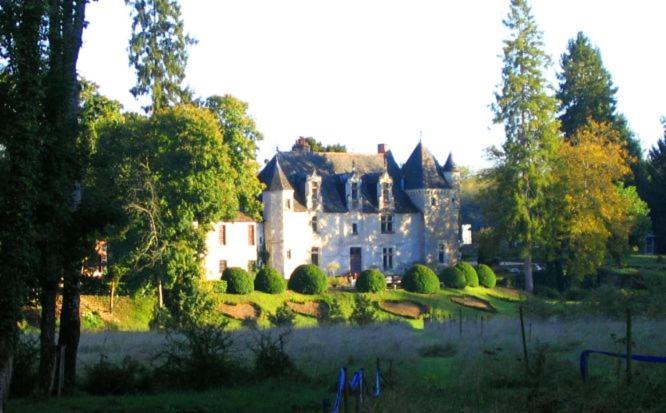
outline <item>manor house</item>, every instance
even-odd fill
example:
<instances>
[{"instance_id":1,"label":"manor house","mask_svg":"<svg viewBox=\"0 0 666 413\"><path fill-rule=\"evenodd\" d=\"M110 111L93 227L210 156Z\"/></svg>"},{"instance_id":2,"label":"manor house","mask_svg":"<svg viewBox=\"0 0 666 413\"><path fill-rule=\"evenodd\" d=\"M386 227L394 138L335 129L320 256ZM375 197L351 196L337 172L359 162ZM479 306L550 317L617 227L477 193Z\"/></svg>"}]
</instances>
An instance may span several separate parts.
<instances>
[{"instance_id":1,"label":"manor house","mask_svg":"<svg viewBox=\"0 0 666 413\"><path fill-rule=\"evenodd\" d=\"M399 166L385 144L380 144L376 154L355 154L311 151L305 139L300 138L289 152L278 152L265 166L258 176L265 186L263 194L263 222L257 223L240 213L236 220L217 223L208 235L205 265L207 279L219 279L225 267L254 268L259 257L265 257L270 265L288 277L297 266L306 263L316 264L330 275L357 273L368 268L378 268L387 274L401 274L414 263L428 263L445 266L455 263L458 257L460 238L460 177L450 154L444 165L440 165L432 154L419 142L403 166Z\"/></svg>"}]
</instances>

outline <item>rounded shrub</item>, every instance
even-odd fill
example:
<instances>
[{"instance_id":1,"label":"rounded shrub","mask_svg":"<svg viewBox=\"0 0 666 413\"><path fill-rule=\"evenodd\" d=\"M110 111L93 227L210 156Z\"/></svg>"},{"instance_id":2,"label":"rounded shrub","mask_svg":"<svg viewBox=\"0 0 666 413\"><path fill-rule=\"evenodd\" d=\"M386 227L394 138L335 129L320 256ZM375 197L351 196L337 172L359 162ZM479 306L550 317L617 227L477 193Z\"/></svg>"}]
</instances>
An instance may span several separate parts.
<instances>
[{"instance_id":1,"label":"rounded shrub","mask_svg":"<svg viewBox=\"0 0 666 413\"><path fill-rule=\"evenodd\" d=\"M440 274L440 278L447 288L464 289L467 285L467 281L465 275L461 269L456 266L448 267L442 270Z\"/></svg>"},{"instance_id":2,"label":"rounded shrub","mask_svg":"<svg viewBox=\"0 0 666 413\"><path fill-rule=\"evenodd\" d=\"M479 280L479 284L487 288L495 288L497 278L492 268L487 265L483 264L479 264L476 268Z\"/></svg>"},{"instance_id":3,"label":"rounded shrub","mask_svg":"<svg viewBox=\"0 0 666 413\"><path fill-rule=\"evenodd\" d=\"M231 267L224 270L222 278L227 282L227 292L234 294L248 294L254 290L254 285L251 277L244 269L236 267Z\"/></svg>"},{"instance_id":4,"label":"rounded shrub","mask_svg":"<svg viewBox=\"0 0 666 413\"><path fill-rule=\"evenodd\" d=\"M363 293L372 292L378 292L386 290L386 281L385 277L383 273L377 269L369 269L361 272L357 281L356 282L356 290Z\"/></svg>"},{"instance_id":5,"label":"rounded shrub","mask_svg":"<svg viewBox=\"0 0 666 413\"><path fill-rule=\"evenodd\" d=\"M456 264L456 267L462 271L465 277L466 285L472 287L479 287L479 280L478 275L476 271L472 265L463 261L461 261Z\"/></svg>"},{"instance_id":6,"label":"rounded shrub","mask_svg":"<svg viewBox=\"0 0 666 413\"><path fill-rule=\"evenodd\" d=\"M257 273L254 282L254 286L255 290L271 294L279 294L285 291L286 287L286 283L283 276L275 269L270 267L262 267Z\"/></svg>"},{"instance_id":7,"label":"rounded shrub","mask_svg":"<svg viewBox=\"0 0 666 413\"><path fill-rule=\"evenodd\" d=\"M297 267L292 273L288 282L288 288L296 292L304 294L318 294L327 290L328 284L326 276L319 267L313 264L305 264Z\"/></svg>"},{"instance_id":8,"label":"rounded shrub","mask_svg":"<svg viewBox=\"0 0 666 413\"><path fill-rule=\"evenodd\" d=\"M440 287L438 278L434 272L431 269L424 265L419 264L415 264L407 270L402 280L402 285L405 290L417 293L433 293L438 291Z\"/></svg>"}]
</instances>

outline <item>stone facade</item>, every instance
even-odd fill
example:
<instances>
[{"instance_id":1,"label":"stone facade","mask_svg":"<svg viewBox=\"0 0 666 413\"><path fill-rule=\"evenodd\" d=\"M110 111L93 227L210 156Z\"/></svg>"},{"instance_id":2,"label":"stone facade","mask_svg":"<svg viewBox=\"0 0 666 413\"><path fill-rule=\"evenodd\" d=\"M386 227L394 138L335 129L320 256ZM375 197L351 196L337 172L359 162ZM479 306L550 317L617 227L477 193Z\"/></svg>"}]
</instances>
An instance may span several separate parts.
<instances>
[{"instance_id":1,"label":"stone facade","mask_svg":"<svg viewBox=\"0 0 666 413\"><path fill-rule=\"evenodd\" d=\"M204 260L204 267L206 279L211 280L219 280L224 269L228 267L240 267L246 269L251 269L256 266L258 259L258 245L260 245L260 234L261 226L248 217L241 214L235 219L230 221L216 223L213 230L208 233L206 241L207 254Z\"/></svg>"}]
</instances>

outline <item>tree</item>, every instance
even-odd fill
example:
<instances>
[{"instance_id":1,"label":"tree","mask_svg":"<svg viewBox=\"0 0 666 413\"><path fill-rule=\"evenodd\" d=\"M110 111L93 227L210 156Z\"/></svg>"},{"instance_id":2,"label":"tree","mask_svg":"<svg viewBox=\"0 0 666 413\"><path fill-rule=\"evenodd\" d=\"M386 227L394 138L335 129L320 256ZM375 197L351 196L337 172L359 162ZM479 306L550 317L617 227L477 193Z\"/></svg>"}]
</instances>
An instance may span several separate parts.
<instances>
[{"instance_id":1,"label":"tree","mask_svg":"<svg viewBox=\"0 0 666 413\"><path fill-rule=\"evenodd\" d=\"M592 46L590 40L580 31L574 39L569 40L567 51L561 57L562 72L558 74L559 84L559 89L556 96L560 101L560 118L563 132L567 138L573 136L579 128L586 126L589 117L594 121L608 124L619 133L621 138L626 144L630 155L635 159L632 165L641 159L641 150L639 141L633 137L632 133L629 129L625 118L617 112L617 102L616 95L618 88L613 85L611 76L604 66L599 49Z\"/></svg>"},{"instance_id":2,"label":"tree","mask_svg":"<svg viewBox=\"0 0 666 413\"><path fill-rule=\"evenodd\" d=\"M148 95L151 100L151 104L145 107L145 111L158 110L179 103L190 101L190 93L182 87L188 57L187 46L195 43L195 40L185 33L179 5L177 0L125 0L126 4L132 7L132 34L129 44L129 62L134 67L137 77L137 83L130 91L134 97Z\"/></svg>"},{"instance_id":3,"label":"tree","mask_svg":"<svg viewBox=\"0 0 666 413\"><path fill-rule=\"evenodd\" d=\"M309 145L312 152L335 152L346 153L347 151L346 146L339 144L335 144L325 145L321 142L312 137L307 137L306 140Z\"/></svg>"},{"instance_id":4,"label":"tree","mask_svg":"<svg viewBox=\"0 0 666 413\"><path fill-rule=\"evenodd\" d=\"M647 179L645 193L646 191L646 199L650 208L654 234L655 234L658 253L662 254L666 254L666 118L662 122L664 130L664 137L656 143L656 145L650 149L647 159Z\"/></svg>"},{"instance_id":5,"label":"tree","mask_svg":"<svg viewBox=\"0 0 666 413\"><path fill-rule=\"evenodd\" d=\"M262 190L262 183L257 179L258 165L255 160L257 149L257 142L263 139L263 135L257 130L255 122L247 113L248 104L230 95L223 96L212 96L205 100L202 105L213 111L218 120L224 143L227 147L230 154L231 166L235 174L235 179L237 183L238 199L240 209L257 220L261 219L262 205L257 196Z\"/></svg>"},{"instance_id":6,"label":"tree","mask_svg":"<svg viewBox=\"0 0 666 413\"><path fill-rule=\"evenodd\" d=\"M504 24L511 32L509 39L504 40L502 80L493 109L496 123L504 124L506 140L501 150L492 150L496 164L491 174L494 184L494 198L502 205L497 205L499 230L516 243L524 259L525 287L527 291L533 291L532 264L534 249L541 241L544 220L545 196L551 182L552 166L559 142L558 129L560 124L555 117L556 100L547 94L548 85L542 73L551 62L543 49L542 34L538 29L526 0L512 0L509 14Z\"/></svg>"}]
</instances>

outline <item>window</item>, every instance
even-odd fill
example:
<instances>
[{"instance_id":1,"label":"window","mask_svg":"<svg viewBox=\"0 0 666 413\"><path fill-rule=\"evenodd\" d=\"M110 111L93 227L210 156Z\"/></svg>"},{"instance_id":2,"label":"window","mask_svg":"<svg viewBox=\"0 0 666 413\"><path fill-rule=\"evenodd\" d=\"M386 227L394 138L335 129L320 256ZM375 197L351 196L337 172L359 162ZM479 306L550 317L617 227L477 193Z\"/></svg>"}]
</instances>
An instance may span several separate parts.
<instances>
[{"instance_id":1,"label":"window","mask_svg":"<svg viewBox=\"0 0 666 413\"><path fill-rule=\"evenodd\" d=\"M289 248L286 253L287 259L291 259L292 253L291 255L291 251Z\"/></svg>"},{"instance_id":2,"label":"window","mask_svg":"<svg viewBox=\"0 0 666 413\"><path fill-rule=\"evenodd\" d=\"M312 182L311 185L311 195L312 209L316 209L318 205L319 191L319 183L317 182Z\"/></svg>"},{"instance_id":3,"label":"window","mask_svg":"<svg viewBox=\"0 0 666 413\"><path fill-rule=\"evenodd\" d=\"M287 210L291 210L291 200L289 199L288 198L285 202L286 208Z\"/></svg>"},{"instance_id":4,"label":"window","mask_svg":"<svg viewBox=\"0 0 666 413\"><path fill-rule=\"evenodd\" d=\"M311 220L311 224L312 230L314 233L318 233L318 218L315 216L313 216Z\"/></svg>"},{"instance_id":5,"label":"window","mask_svg":"<svg viewBox=\"0 0 666 413\"><path fill-rule=\"evenodd\" d=\"M255 271L256 269L256 261L252 260L250 260L248 261L247 270L250 271Z\"/></svg>"},{"instance_id":6,"label":"window","mask_svg":"<svg viewBox=\"0 0 666 413\"><path fill-rule=\"evenodd\" d=\"M438 257L438 261L441 265L442 264L445 262L446 250L445 244L441 243L439 244Z\"/></svg>"},{"instance_id":7,"label":"window","mask_svg":"<svg viewBox=\"0 0 666 413\"><path fill-rule=\"evenodd\" d=\"M359 187L358 183L354 182L351 185L351 204L352 208L356 208L358 206L359 196Z\"/></svg>"},{"instance_id":8,"label":"window","mask_svg":"<svg viewBox=\"0 0 666 413\"><path fill-rule=\"evenodd\" d=\"M386 215L381 215L381 233L393 233L393 215L391 214L384 214Z\"/></svg>"},{"instance_id":9,"label":"window","mask_svg":"<svg viewBox=\"0 0 666 413\"><path fill-rule=\"evenodd\" d=\"M391 184L389 183L383 183L382 186L382 194L384 206L390 202L391 192Z\"/></svg>"},{"instance_id":10,"label":"window","mask_svg":"<svg viewBox=\"0 0 666 413\"><path fill-rule=\"evenodd\" d=\"M219 272L220 276L222 276L224 271L227 267L227 261L225 260L220 260L218 264L219 266Z\"/></svg>"},{"instance_id":11,"label":"window","mask_svg":"<svg viewBox=\"0 0 666 413\"><path fill-rule=\"evenodd\" d=\"M431 206L436 206L437 204L437 198L433 196L432 198L431 196Z\"/></svg>"},{"instance_id":12,"label":"window","mask_svg":"<svg viewBox=\"0 0 666 413\"><path fill-rule=\"evenodd\" d=\"M393 248L391 247L384 247L382 251L382 257L383 269L386 270L393 269Z\"/></svg>"},{"instance_id":13,"label":"window","mask_svg":"<svg viewBox=\"0 0 666 413\"><path fill-rule=\"evenodd\" d=\"M254 225L249 225L248 228L248 245L253 246L255 245L255 229Z\"/></svg>"},{"instance_id":14,"label":"window","mask_svg":"<svg viewBox=\"0 0 666 413\"><path fill-rule=\"evenodd\" d=\"M318 266L319 264L319 248L317 247L312 247L311 252L311 263Z\"/></svg>"},{"instance_id":15,"label":"window","mask_svg":"<svg viewBox=\"0 0 666 413\"><path fill-rule=\"evenodd\" d=\"M357 223L352 223L352 235L358 235L358 227Z\"/></svg>"},{"instance_id":16,"label":"window","mask_svg":"<svg viewBox=\"0 0 666 413\"><path fill-rule=\"evenodd\" d=\"M219 243L222 245L226 245L226 225L222 225L220 226L219 237Z\"/></svg>"}]
</instances>

